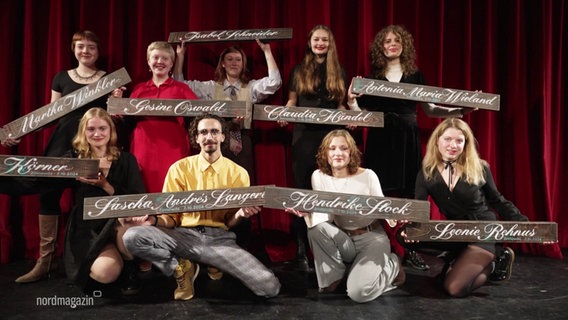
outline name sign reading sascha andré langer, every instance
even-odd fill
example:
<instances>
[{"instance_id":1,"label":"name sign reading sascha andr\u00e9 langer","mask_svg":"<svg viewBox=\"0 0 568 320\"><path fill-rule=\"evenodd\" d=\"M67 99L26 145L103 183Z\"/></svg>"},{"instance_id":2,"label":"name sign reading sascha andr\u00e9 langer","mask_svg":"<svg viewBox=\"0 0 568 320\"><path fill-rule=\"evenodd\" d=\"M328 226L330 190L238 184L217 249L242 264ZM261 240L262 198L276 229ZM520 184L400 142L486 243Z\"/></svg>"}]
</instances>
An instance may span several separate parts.
<instances>
[{"instance_id":1,"label":"name sign reading sascha andr\u00e9 langer","mask_svg":"<svg viewBox=\"0 0 568 320\"><path fill-rule=\"evenodd\" d=\"M113 218L170 213L202 211L228 209L255 206L262 206L264 202L264 186L218 189L177 192L152 193L124 195L100 197L85 198L84 205L84 220L93 219Z\"/></svg>"}]
</instances>

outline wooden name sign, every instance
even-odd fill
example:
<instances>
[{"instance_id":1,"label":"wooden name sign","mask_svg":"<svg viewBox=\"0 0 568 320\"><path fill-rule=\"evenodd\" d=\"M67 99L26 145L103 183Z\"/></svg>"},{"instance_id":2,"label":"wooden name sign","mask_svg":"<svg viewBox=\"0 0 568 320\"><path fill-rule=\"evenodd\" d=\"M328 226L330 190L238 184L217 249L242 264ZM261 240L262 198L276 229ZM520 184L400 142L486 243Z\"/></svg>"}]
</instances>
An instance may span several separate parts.
<instances>
[{"instance_id":1,"label":"wooden name sign","mask_svg":"<svg viewBox=\"0 0 568 320\"><path fill-rule=\"evenodd\" d=\"M85 177L88 178L96 178L99 170L99 160L95 159L58 158L54 157L41 157L12 155L0 155L0 176L15 176L38 177L69 178Z\"/></svg>"},{"instance_id":2,"label":"wooden name sign","mask_svg":"<svg viewBox=\"0 0 568 320\"><path fill-rule=\"evenodd\" d=\"M255 206L262 206L264 202L264 186L257 186L253 187L231 188L162 193L152 193L99 197L85 198L84 205L84 213L83 217L85 220L94 219L113 218L170 213L217 210Z\"/></svg>"},{"instance_id":3,"label":"wooden name sign","mask_svg":"<svg viewBox=\"0 0 568 320\"><path fill-rule=\"evenodd\" d=\"M248 41L257 39L262 40L269 40L292 39L292 28L271 28L269 29L255 29L233 30L203 31L171 32L168 39L168 43L195 42L212 42L235 41Z\"/></svg>"},{"instance_id":4,"label":"wooden name sign","mask_svg":"<svg viewBox=\"0 0 568 320\"><path fill-rule=\"evenodd\" d=\"M268 208L283 209L290 208L305 212L313 212L343 215L355 215L380 219L404 220L417 221L429 221L430 213L430 203L427 201L397 198L388 198L353 194L339 193L267 186L265 189L265 202L264 206Z\"/></svg>"},{"instance_id":5,"label":"wooden name sign","mask_svg":"<svg viewBox=\"0 0 568 320\"><path fill-rule=\"evenodd\" d=\"M557 223L551 222L485 221L464 221L440 220L414 224L406 226L407 239L411 240L432 241L478 242L524 242L528 243L557 242L558 238Z\"/></svg>"},{"instance_id":6,"label":"wooden name sign","mask_svg":"<svg viewBox=\"0 0 568 320\"><path fill-rule=\"evenodd\" d=\"M383 112L358 111L318 108L277 106L256 104L254 106L253 120L266 121L281 121L303 123L337 125L352 125L370 127L383 127L384 123Z\"/></svg>"},{"instance_id":7,"label":"wooden name sign","mask_svg":"<svg viewBox=\"0 0 568 320\"><path fill-rule=\"evenodd\" d=\"M352 91L356 93L361 93L366 95L370 95L432 103L437 103L450 105L499 111L500 107L500 95L480 92L462 90L405 83L399 83L380 80L354 77L353 80L353 86Z\"/></svg>"},{"instance_id":8,"label":"wooden name sign","mask_svg":"<svg viewBox=\"0 0 568 320\"><path fill-rule=\"evenodd\" d=\"M214 114L223 117L237 117L242 116L250 118L252 116L248 110L252 108L247 106L248 102L242 101L208 100L190 100L168 99L149 99L137 98L133 99L125 98L109 98L107 110L111 114L122 115L145 116L174 116L193 117L208 113Z\"/></svg>"},{"instance_id":9,"label":"wooden name sign","mask_svg":"<svg viewBox=\"0 0 568 320\"><path fill-rule=\"evenodd\" d=\"M66 95L53 102L38 109L3 126L0 130L0 142L8 138L17 139L38 129L88 103L98 98L110 93L115 89L128 83L131 81L126 69L122 68L114 72L103 77L96 82L85 86Z\"/></svg>"}]
</instances>

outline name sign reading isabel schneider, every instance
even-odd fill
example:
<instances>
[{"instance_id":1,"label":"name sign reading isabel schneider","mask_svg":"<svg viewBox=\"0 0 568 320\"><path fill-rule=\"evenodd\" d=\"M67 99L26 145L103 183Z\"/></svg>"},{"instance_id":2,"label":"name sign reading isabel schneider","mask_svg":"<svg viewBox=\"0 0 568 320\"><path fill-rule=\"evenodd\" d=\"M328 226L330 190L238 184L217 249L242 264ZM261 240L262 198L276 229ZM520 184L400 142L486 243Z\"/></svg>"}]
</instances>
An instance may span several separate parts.
<instances>
[{"instance_id":1,"label":"name sign reading isabel schneider","mask_svg":"<svg viewBox=\"0 0 568 320\"><path fill-rule=\"evenodd\" d=\"M265 208L286 209L290 208L305 212L313 212L343 215L354 215L370 217L378 219L405 220L414 221L429 221L430 213L430 203L427 201L399 198L391 198L341 193L318 191L299 189L267 186L265 189Z\"/></svg>"},{"instance_id":2,"label":"name sign reading isabel schneider","mask_svg":"<svg viewBox=\"0 0 568 320\"><path fill-rule=\"evenodd\" d=\"M168 43L195 42L213 42L236 41L254 41L255 39L264 40L269 40L292 39L292 35L293 31L292 28L270 28L268 29L253 29L231 30L199 31L175 32L170 32L168 39Z\"/></svg>"},{"instance_id":3,"label":"name sign reading isabel schneider","mask_svg":"<svg viewBox=\"0 0 568 320\"><path fill-rule=\"evenodd\" d=\"M200 190L179 192L153 193L137 194L85 198L84 205L84 213L83 217L85 220L94 219L113 218L171 213L217 210L255 206L262 206L264 203L264 186L221 189Z\"/></svg>"},{"instance_id":4,"label":"name sign reading isabel schneider","mask_svg":"<svg viewBox=\"0 0 568 320\"><path fill-rule=\"evenodd\" d=\"M557 223L553 222L488 221L479 221L433 220L426 223L414 223L406 226L407 239L411 240L430 241L478 242L520 242L531 243L554 242L558 242L557 229Z\"/></svg>"}]
</instances>

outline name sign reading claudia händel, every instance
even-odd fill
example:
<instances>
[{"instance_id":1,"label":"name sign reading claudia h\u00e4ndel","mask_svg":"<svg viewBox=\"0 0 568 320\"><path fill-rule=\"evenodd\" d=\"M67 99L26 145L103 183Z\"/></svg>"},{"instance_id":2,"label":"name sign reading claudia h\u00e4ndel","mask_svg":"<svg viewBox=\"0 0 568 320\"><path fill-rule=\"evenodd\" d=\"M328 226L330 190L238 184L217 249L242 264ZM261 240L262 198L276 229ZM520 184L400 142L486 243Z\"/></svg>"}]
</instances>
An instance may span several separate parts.
<instances>
[{"instance_id":1,"label":"name sign reading claudia h\u00e4ndel","mask_svg":"<svg viewBox=\"0 0 568 320\"><path fill-rule=\"evenodd\" d=\"M145 215L215 210L237 208L255 206L262 206L264 203L264 186L221 189L200 190L179 192L153 193L137 194L113 196L85 198L84 205L84 214L83 218L86 220L91 219L114 218Z\"/></svg>"},{"instance_id":2,"label":"name sign reading claudia h\u00e4ndel","mask_svg":"<svg viewBox=\"0 0 568 320\"><path fill-rule=\"evenodd\" d=\"M265 189L265 202L264 206L268 208L283 209L290 208L305 212L313 212L343 215L353 215L371 217L378 219L405 220L414 221L429 221L430 213L430 203L427 201L399 198L391 198L341 193L319 191L299 189L267 186Z\"/></svg>"},{"instance_id":3,"label":"name sign reading claudia h\u00e4ndel","mask_svg":"<svg viewBox=\"0 0 568 320\"><path fill-rule=\"evenodd\" d=\"M356 93L400 99L410 100L429 103L436 103L450 105L499 111L500 107L500 95L487 93L438 87L405 83L399 83L373 79L361 78L353 78L353 86L352 91Z\"/></svg>"},{"instance_id":4,"label":"name sign reading claudia h\u00e4ndel","mask_svg":"<svg viewBox=\"0 0 568 320\"><path fill-rule=\"evenodd\" d=\"M292 39L292 28L271 28L269 29L254 29L232 30L202 31L172 32L169 34L168 43L194 42L212 42L235 41L249 41L257 39L262 40L271 40Z\"/></svg>"},{"instance_id":5,"label":"name sign reading claudia h\u00e4ndel","mask_svg":"<svg viewBox=\"0 0 568 320\"><path fill-rule=\"evenodd\" d=\"M305 107L296 107L255 104L254 106L253 119L264 121L282 121L300 123L322 124L335 125L352 125L370 127L383 127L384 123L383 112L358 111Z\"/></svg>"},{"instance_id":6,"label":"name sign reading claudia h\u00e4ndel","mask_svg":"<svg viewBox=\"0 0 568 320\"><path fill-rule=\"evenodd\" d=\"M486 221L468 221L440 220L423 223L417 223L406 226L407 239L411 240L430 241L480 242L519 242L532 243L557 242L558 238L557 223L552 222Z\"/></svg>"},{"instance_id":7,"label":"name sign reading claudia h\u00e4ndel","mask_svg":"<svg viewBox=\"0 0 568 320\"><path fill-rule=\"evenodd\" d=\"M131 80L125 68L122 68L114 72L103 77L96 82L85 86L66 95L38 109L3 126L0 130L0 142L8 138L17 139L36 130L90 102L111 92L115 89L130 82Z\"/></svg>"},{"instance_id":8,"label":"name sign reading claudia h\u00e4ndel","mask_svg":"<svg viewBox=\"0 0 568 320\"><path fill-rule=\"evenodd\" d=\"M46 157L24 156L16 155L0 155L0 176L42 177L65 178L74 178L79 177L96 178L99 170L99 160L95 159L84 159L68 158Z\"/></svg>"},{"instance_id":9,"label":"name sign reading claudia h\u00e4ndel","mask_svg":"<svg viewBox=\"0 0 568 320\"><path fill-rule=\"evenodd\" d=\"M247 102L243 101L207 100L186 100L172 99L116 98L108 98L107 109L110 114L120 115L143 116L174 116L193 117L208 113L214 114L223 117L252 117L246 112L252 108L247 108Z\"/></svg>"}]
</instances>

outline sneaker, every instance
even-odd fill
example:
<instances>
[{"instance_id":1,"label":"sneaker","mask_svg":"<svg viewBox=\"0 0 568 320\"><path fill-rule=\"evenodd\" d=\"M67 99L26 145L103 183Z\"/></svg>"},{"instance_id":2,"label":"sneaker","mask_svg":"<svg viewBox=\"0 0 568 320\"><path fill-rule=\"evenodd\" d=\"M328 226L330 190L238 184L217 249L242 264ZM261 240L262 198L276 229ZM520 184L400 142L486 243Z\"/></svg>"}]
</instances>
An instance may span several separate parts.
<instances>
[{"instance_id":1,"label":"sneaker","mask_svg":"<svg viewBox=\"0 0 568 320\"><path fill-rule=\"evenodd\" d=\"M126 296L135 295L139 293L141 289L141 282L136 272L134 271L128 271L123 280L121 286L121 291L122 295Z\"/></svg>"},{"instance_id":2,"label":"sneaker","mask_svg":"<svg viewBox=\"0 0 568 320\"><path fill-rule=\"evenodd\" d=\"M319 293L324 294L333 293L337 291L337 288L342 280L343 279L339 279L330 284L328 287L323 288L319 288L318 291Z\"/></svg>"},{"instance_id":3,"label":"sneaker","mask_svg":"<svg viewBox=\"0 0 568 320\"><path fill-rule=\"evenodd\" d=\"M510 248L506 247L500 256L496 258L494 262L495 266L493 271L489 277L491 281L499 281L508 280L511 276L512 272L512 268L515 257L514 251Z\"/></svg>"},{"instance_id":4,"label":"sneaker","mask_svg":"<svg viewBox=\"0 0 568 320\"><path fill-rule=\"evenodd\" d=\"M207 270L209 278L213 280L220 280L223 276L223 272L217 268L212 266L208 266Z\"/></svg>"},{"instance_id":5,"label":"sneaker","mask_svg":"<svg viewBox=\"0 0 568 320\"><path fill-rule=\"evenodd\" d=\"M199 266L197 263L193 263L188 260L184 259L178 259L178 267L177 265L174 272L174 276L178 285L174 293L174 300L189 300L193 298L194 294L194 282L196 278L199 273Z\"/></svg>"},{"instance_id":6,"label":"sneaker","mask_svg":"<svg viewBox=\"0 0 568 320\"><path fill-rule=\"evenodd\" d=\"M430 266L426 264L422 257L415 251L408 251L408 252L405 258L405 262L406 264L414 269L422 271L426 271L430 269Z\"/></svg>"}]
</instances>

